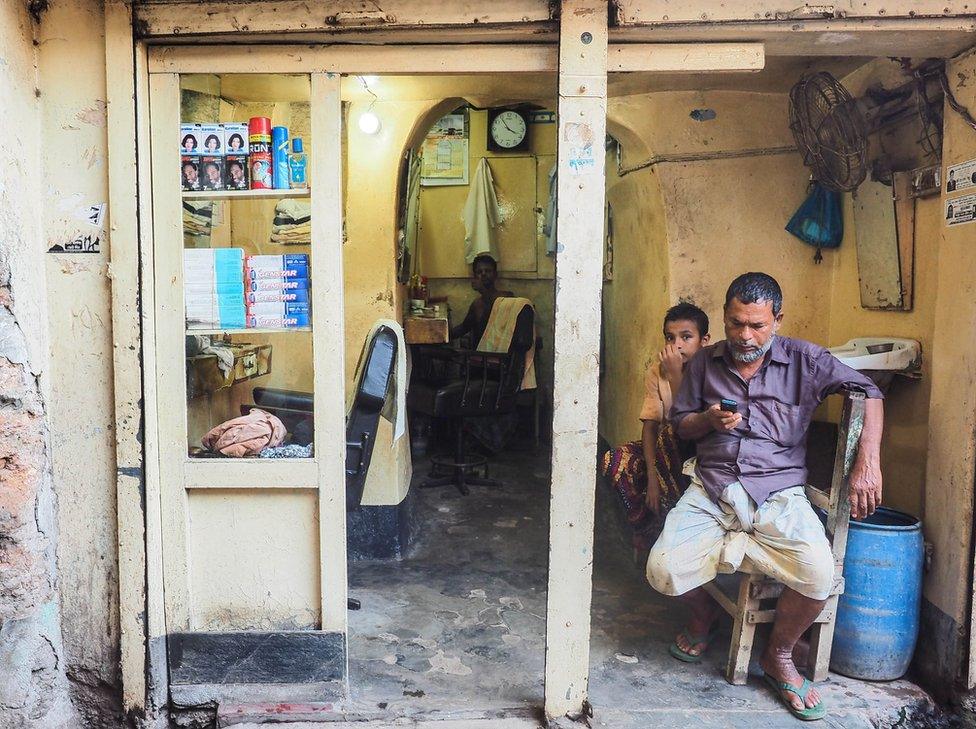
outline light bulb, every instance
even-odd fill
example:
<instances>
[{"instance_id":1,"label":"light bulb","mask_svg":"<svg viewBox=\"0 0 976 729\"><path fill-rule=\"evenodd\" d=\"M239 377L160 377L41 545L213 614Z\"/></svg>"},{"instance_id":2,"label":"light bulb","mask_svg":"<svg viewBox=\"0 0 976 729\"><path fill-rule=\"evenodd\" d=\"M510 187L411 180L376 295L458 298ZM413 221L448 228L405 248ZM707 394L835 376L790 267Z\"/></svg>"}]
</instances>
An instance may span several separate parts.
<instances>
[{"instance_id":1,"label":"light bulb","mask_svg":"<svg viewBox=\"0 0 976 729\"><path fill-rule=\"evenodd\" d=\"M371 112L365 112L359 117L358 124L361 131L366 134L370 135L374 135L380 130L381 124L377 115Z\"/></svg>"}]
</instances>

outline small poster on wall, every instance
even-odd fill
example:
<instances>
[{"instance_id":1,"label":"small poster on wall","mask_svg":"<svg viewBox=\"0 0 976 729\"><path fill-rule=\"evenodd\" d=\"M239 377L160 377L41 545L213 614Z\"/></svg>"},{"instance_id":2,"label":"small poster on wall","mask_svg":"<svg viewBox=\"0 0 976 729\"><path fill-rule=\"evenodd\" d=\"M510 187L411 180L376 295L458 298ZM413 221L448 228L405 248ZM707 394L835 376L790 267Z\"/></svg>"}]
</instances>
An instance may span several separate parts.
<instances>
[{"instance_id":1,"label":"small poster on wall","mask_svg":"<svg viewBox=\"0 0 976 729\"><path fill-rule=\"evenodd\" d=\"M946 225L950 227L969 223L976 222L976 193L968 194L946 200L946 213L945 215Z\"/></svg>"},{"instance_id":2,"label":"small poster on wall","mask_svg":"<svg viewBox=\"0 0 976 729\"><path fill-rule=\"evenodd\" d=\"M437 121L430 130L421 146L421 185L426 186L467 185L469 181L468 127L465 112L447 114Z\"/></svg>"},{"instance_id":3,"label":"small poster on wall","mask_svg":"<svg viewBox=\"0 0 976 729\"><path fill-rule=\"evenodd\" d=\"M946 175L946 193L960 192L970 188L976 187L976 158L962 163L948 167Z\"/></svg>"}]
</instances>

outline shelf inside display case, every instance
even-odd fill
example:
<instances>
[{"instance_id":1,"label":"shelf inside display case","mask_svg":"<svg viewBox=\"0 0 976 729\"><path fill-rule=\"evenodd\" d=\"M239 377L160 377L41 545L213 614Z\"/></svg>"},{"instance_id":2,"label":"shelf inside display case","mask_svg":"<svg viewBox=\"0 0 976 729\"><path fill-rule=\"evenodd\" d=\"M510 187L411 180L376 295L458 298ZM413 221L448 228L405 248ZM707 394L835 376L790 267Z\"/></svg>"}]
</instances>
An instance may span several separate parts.
<instances>
[{"instance_id":1,"label":"shelf inside display case","mask_svg":"<svg viewBox=\"0 0 976 729\"><path fill-rule=\"evenodd\" d=\"M230 335L243 334L275 334L280 333L311 332L312 328L309 326L305 327L269 328L247 328L225 329L186 329L186 335L222 335L226 334Z\"/></svg>"},{"instance_id":2,"label":"shelf inside display case","mask_svg":"<svg viewBox=\"0 0 976 729\"><path fill-rule=\"evenodd\" d=\"M311 193L309 188L302 189L264 189L242 190L217 190L195 191L182 191L182 197L186 200L211 200L234 199L273 199L296 198L309 198Z\"/></svg>"}]
</instances>

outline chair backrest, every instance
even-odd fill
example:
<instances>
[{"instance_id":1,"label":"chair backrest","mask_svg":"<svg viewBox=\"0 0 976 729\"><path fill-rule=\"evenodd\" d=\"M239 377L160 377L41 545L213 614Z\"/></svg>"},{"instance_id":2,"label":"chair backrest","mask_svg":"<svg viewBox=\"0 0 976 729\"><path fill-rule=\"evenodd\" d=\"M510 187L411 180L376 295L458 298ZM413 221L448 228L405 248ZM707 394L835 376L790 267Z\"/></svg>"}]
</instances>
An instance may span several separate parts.
<instances>
[{"instance_id":1,"label":"chair backrest","mask_svg":"<svg viewBox=\"0 0 976 729\"><path fill-rule=\"evenodd\" d=\"M534 327L534 310L526 305L518 315L508 353L469 352L464 355L462 363L462 375L464 383L460 405L461 414L490 415L510 412L515 408L516 398L525 373L526 353L535 344Z\"/></svg>"},{"instance_id":2,"label":"chair backrest","mask_svg":"<svg viewBox=\"0 0 976 729\"><path fill-rule=\"evenodd\" d=\"M835 574L840 578L846 553L850 514L849 496L850 492L849 477L857 452L858 444L863 426L865 403L865 395L857 392L847 392L845 396L842 414L838 428L837 443L829 493L811 486L806 487L807 495L811 502L826 512L826 530L828 538L831 542L835 565Z\"/></svg>"}]
</instances>

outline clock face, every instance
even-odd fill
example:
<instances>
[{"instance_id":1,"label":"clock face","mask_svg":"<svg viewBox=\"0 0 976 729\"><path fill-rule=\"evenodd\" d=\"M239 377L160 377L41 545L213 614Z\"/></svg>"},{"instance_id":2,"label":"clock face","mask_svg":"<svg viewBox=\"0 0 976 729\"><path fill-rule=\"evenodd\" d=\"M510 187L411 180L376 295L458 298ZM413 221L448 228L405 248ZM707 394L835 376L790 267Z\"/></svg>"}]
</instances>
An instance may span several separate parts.
<instances>
[{"instance_id":1,"label":"clock face","mask_svg":"<svg viewBox=\"0 0 976 729\"><path fill-rule=\"evenodd\" d=\"M492 121L490 131L493 140L500 148L509 149L517 147L526 138L527 128L525 118L516 111L507 110L499 113Z\"/></svg>"}]
</instances>

